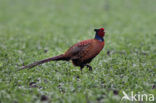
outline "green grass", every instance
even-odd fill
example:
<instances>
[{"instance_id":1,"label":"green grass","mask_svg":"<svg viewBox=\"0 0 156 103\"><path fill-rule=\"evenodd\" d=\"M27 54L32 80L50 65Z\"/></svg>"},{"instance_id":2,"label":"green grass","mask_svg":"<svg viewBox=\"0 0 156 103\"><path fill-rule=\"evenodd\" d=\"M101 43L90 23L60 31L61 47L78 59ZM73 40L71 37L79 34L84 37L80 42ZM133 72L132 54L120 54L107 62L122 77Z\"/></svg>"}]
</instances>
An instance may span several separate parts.
<instances>
[{"instance_id":1,"label":"green grass","mask_svg":"<svg viewBox=\"0 0 156 103\"><path fill-rule=\"evenodd\" d=\"M154 94L156 99L156 36L156 0L76 0L4 0L0 0L0 103L15 103L42 102L41 99L45 96L45 102L61 103L59 102L70 103L115 103L120 102L122 95L123 97L122 90L129 94L131 91L150 94ZM93 71L89 72L87 68L84 68L82 75L79 68L74 66L70 63L61 61L59 62L51 62L34 68L30 70L16 71L23 64L28 64L41 59L58 55L62 53L75 43L82 40L89 39L94 37L94 28L99 28L104 27L107 32L105 38L105 47L99 55L92 61Z\"/></svg>"}]
</instances>

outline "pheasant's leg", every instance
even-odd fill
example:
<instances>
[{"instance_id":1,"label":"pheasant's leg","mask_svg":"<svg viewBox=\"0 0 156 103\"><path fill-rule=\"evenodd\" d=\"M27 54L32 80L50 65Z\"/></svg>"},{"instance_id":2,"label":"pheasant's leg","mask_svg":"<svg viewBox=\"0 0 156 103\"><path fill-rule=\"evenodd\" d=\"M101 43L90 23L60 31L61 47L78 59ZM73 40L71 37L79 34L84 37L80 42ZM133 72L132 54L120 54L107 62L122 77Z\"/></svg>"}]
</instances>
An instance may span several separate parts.
<instances>
[{"instance_id":1,"label":"pheasant's leg","mask_svg":"<svg viewBox=\"0 0 156 103\"><path fill-rule=\"evenodd\" d=\"M86 65L88 69L89 67L89 71L92 71L92 67L88 64Z\"/></svg>"},{"instance_id":2,"label":"pheasant's leg","mask_svg":"<svg viewBox=\"0 0 156 103\"><path fill-rule=\"evenodd\" d=\"M80 67L81 73L82 71L82 69L84 68Z\"/></svg>"},{"instance_id":3,"label":"pheasant's leg","mask_svg":"<svg viewBox=\"0 0 156 103\"><path fill-rule=\"evenodd\" d=\"M80 66L81 73L82 75L82 70L84 67L85 66Z\"/></svg>"},{"instance_id":4,"label":"pheasant's leg","mask_svg":"<svg viewBox=\"0 0 156 103\"><path fill-rule=\"evenodd\" d=\"M84 67L82 64L80 67L81 72Z\"/></svg>"}]
</instances>

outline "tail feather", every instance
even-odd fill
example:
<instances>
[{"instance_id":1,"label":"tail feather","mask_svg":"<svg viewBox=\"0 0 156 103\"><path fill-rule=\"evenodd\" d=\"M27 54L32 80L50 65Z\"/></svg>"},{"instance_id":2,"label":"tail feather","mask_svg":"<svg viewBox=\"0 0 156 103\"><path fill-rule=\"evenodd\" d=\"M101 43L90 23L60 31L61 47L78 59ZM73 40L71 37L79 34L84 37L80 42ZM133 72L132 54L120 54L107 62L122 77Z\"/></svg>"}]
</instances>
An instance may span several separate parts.
<instances>
[{"instance_id":1,"label":"tail feather","mask_svg":"<svg viewBox=\"0 0 156 103\"><path fill-rule=\"evenodd\" d=\"M35 62L31 64L24 66L21 67L20 70L27 68L32 68L38 65L40 65L47 62L54 61L63 60L67 60L65 56L64 55L64 54L61 55L49 58Z\"/></svg>"}]
</instances>

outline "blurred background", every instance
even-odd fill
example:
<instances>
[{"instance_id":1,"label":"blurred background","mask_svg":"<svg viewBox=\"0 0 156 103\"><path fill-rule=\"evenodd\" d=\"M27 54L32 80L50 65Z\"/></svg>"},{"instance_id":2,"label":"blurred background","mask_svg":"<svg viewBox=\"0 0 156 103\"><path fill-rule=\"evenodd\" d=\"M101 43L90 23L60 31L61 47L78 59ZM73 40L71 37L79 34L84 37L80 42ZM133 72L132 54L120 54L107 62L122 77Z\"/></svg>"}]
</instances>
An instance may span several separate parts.
<instances>
[{"instance_id":1,"label":"blurred background","mask_svg":"<svg viewBox=\"0 0 156 103\"><path fill-rule=\"evenodd\" d=\"M40 97L47 95L48 101L51 102L77 102L77 103L89 101L96 102L119 102L122 95L121 89L129 91L133 89L135 91L145 91L151 93L155 93L155 89L150 89L156 84L155 68L156 66L154 62L156 59L156 16L156 0L0 0L0 76L1 74L0 83L0 103L9 102L13 103L30 102L35 102L40 101ZM103 51L94 61L92 64L95 69L93 73L88 73L87 68L83 75L79 75L80 73L79 68L73 67L71 63L66 63L62 62L58 63L51 63L29 71L15 72L19 66L27 64L40 59L57 55L63 52L73 44L86 39L94 38L94 29L104 27L106 31L105 42L105 47ZM30 88L30 83L34 81L43 87L42 89ZM77 74L79 76L81 83L77 82L77 80L70 78L76 78ZM65 92L60 92L60 89L58 85L61 85ZM117 90L118 95L114 94L114 89ZM104 82L105 86L98 87ZM127 71L125 71L125 68L132 68ZM122 85L122 82L126 82L127 84ZM43 83L44 79L47 83ZM108 98L103 99L103 96ZM125 78L123 80L119 77ZM105 94L101 93L102 90ZM131 80L136 81L135 83ZM138 83L137 81L142 81Z\"/></svg>"}]
</instances>

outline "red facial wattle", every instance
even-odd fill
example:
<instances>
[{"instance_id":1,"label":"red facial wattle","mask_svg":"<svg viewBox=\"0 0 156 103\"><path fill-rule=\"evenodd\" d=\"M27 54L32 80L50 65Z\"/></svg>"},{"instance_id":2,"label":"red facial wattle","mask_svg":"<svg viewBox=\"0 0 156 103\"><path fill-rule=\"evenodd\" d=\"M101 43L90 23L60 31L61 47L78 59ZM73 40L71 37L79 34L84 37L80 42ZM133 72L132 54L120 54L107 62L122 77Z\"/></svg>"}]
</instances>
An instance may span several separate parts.
<instances>
[{"instance_id":1,"label":"red facial wattle","mask_svg":"<svg viewBox=\"0 0 156 103\"><path fill-rule=\"evenodd\" d=\"M101 37L103 37L105 35L104 28L100 28L98 31L98 35Z\"/></svg>"}]
</instances>

